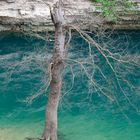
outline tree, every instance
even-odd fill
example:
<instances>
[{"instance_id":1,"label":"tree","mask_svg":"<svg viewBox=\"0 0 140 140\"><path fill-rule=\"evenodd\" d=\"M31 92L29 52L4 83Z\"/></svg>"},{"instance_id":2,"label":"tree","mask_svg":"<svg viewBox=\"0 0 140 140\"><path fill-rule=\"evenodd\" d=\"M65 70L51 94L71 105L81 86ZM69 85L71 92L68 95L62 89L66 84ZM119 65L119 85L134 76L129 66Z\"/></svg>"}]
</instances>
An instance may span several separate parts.
<instances>
[{"instance_id":1,"label":"tree","mask_svg":"<svg viewBox=\"0 0 140 140\"><path fill-rule=\"evenodd\" d=\"M46 119L45 130L43 135L43 139L48 140L57 140L57 112L59 101L61 95L62 79L62 70L64 66L64 60L66 55L65 36L65 31L64 27L65 27L64 13L62 10L62 5L61 0L54 5L53 11L50 7L50 9L51 17L55 27L55 39L54 50L51 65L50 69L51 71L51 78L50 87L50 91L48 99L48 104L46 108Z\"/></svg>"},{"instance_id":2,"label":"tree","mask_svg":"<svg viewBox=\"0 0 140 140\"><path fill-rule=\"evenodd\" d=\"M85 18L81 23L81 20L76 22L80 25L74 24L69 24L65 21L64 8L63 2L60 0L57 2L51 7L50 5L46 4L50 8L50 12L51 18L55 28L55 39L53 55L51 60L49 64L49 66L50 84L49 82L50 89L48 97L48 102L46 106L46 118L45 127L42 139L45 140L57 140L57 113L59 102L61 96L62 80L63 82L62 72L65 67L65 63L68 62L77 64L81 69L95 89L102 94L108 99L113 102L114 100L118 106L120 106L118 100L117 102L116 96L112 94L111 90L110 83L108 76L103 72L101 67L94 63L94 60L95 54L92 52L93 48L101 55L102 59L104 59L105 60L108 67L113 73L113 77L115 77L115 79L114 84L117 85L124 96L131 106L137 111L137 107L131 101L126 93L123 88L122 82L125 82L129 87L133 87L133 86L126 78L123 74L121 70L124 69L129 71L130 66L137 67L139 67L139 58L137 57L132 58L128 56L124 57L125 52L123 51L118 53L113 49L115 48L111 48L105 44L101 44L95 41L91 34L91 32L83 30L82 29L81 25L87 26L95 22L95 18L90 16L89 20L85 21ZM89 56L90 60L83 62L68 58L67 57L68 45L71 39L71 30L77 31L84 40L88 43L89 47ZM102 87L101 84L96 81L90 73L88 68L88 64L91 68L97 69L100 74L103 78L106 83L107 87ZM99 36L104 34L103 31L99 35L99 30L94 30L95 33ZM30 98L31 101L39 95ZM66 33L66 32L68 31L68 37Z\"/></svg>"},{"instance_id":3,"label":"tree","mask_svg":"<svg viewBox=\"0 0 140 140\"><path fill-rule=\"evenodd\" d=\"M102 47L101 45L96 42L95 41L89 34L79 28L75 26L71 25L68 26L65 22L64 15L63 6L63 2L60 0L53 5L53 9L51 6L50 8L50 12L53 24L54 24L55 28L55 41L53 55L50 65L50 73L51 77L50 82L50 89L48 97L48 103L46 107L46 118L45 129L43 135L43 139L46 140L57 140L57 111L61 94L62 82L62 71L64 68L64 61L69 59L67 59L66 55L67 57L66 34L66 29L74 28L81 36L84 40L88 42L89 46L91 45L95 46L102 56L106 61L108 65L113 72L115 77L116 77L116 83L119 87L122 92L125 96L129 103L136 109L136 108L133 104L129 99L123 89L123 88L120 83L120 76L119 72L115 69L113 65L110 61L110 57L113 61L117 61L121 64L126 63L126 64L130 64L134 62L133 60L124 60L120 57L122 56L117 57L107 48ZM95 88L99 89L101 93L105 95L109 100L113 100L110 96L105 93L106 89L102 89L93 79L91 75L88 72L84 65L80 62L75 60L70 60L76 63L78 63L83 70L90 81L95 87ZM112 3L109 1L100 1L103 2L103 6L106 7L111 6L114 1ZM122 79L122 81L125 81L129 84L128 80ZM105 10L105 15L107 12L107 10ZM138 66L137 65L136 62L134 65ZM104 76L103 72L102 75ZM70 37L69 40L71 39Z\"/></svg>"}]
</instances>

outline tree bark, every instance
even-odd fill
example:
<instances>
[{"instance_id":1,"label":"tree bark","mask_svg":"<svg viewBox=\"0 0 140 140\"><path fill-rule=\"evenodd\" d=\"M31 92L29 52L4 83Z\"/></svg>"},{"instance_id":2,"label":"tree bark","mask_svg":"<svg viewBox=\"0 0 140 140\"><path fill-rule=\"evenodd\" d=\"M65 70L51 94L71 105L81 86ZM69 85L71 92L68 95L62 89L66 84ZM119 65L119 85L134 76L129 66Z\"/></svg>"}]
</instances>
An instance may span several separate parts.
<instances>
[{"instance_id":1,"label":"tree bark","mask_svg":"<svg viewBox=\"0 0 140 140\"><path fill-rule=\"evenodd\" d=\"M62 72L64 65L65 49L65 40L64 21L64 13L62 10L60 1L55 4L53 11L51 9L50 11L53 23L54 23L55 29L55 41L53 55L51 65L51 76L50 91L48 97L48 103L46 107L46 118L45 127L44 136L43 136L45 140L57 140L57 112L59 103L60 95L61 97L62 79Z\"/></svg>"}]
</instances>

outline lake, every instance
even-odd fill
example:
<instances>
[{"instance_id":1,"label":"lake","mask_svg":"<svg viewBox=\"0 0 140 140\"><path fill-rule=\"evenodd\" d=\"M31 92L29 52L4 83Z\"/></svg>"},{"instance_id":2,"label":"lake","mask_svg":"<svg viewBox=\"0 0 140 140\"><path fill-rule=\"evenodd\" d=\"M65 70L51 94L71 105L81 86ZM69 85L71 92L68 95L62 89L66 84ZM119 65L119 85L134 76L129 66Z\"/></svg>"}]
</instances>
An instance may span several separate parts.
<instances>
[{"instance_id":1,"label":"lake","mask_svg":"<svg viewBox=\"0 0 140 140\"><path fill-rule=\"evenodd\" d=\"M75 34L71 42L64 74L64 79L62 93L62 97L60 101L59 112L58 111L59 120L58 129L60 140L136 140L140 140L140 66L125 64L124 67L110 58L109 59L119 78L117 80L114 74L107 62L95 47L89 49L89 46L82 38ZM49 60L51 57L53 45L53 39L48 33L47 38L51 37L47 42L37 38L17 33L0 33L0 140L23 140L28 137L32 137L37 138L41 136L44 128L44 115L45 105L47 101L47 94L50 88L46 89L49 83L49 76L47 72ZM118 53L127 60L131 58L136 62L140 64L139 54L140 56L140 31L116 31L108 37L107 35L101 39L94 35L93 36L98 43L110 46L108 47L115 56L119 58ZM88 77L83 67L75 61L85 62L82 66L86 68L88 74L96 81L97 85L92 85L92 81ZM30 100L33 95L38 95L34 100ZM126 84L126 82L123 78L127 79L130 82ZM106 51L105 55L109 55ZM108 80L104 80L106 76ZM91 66L92 62L94 65Z\"/></svg>"}]
</instances>

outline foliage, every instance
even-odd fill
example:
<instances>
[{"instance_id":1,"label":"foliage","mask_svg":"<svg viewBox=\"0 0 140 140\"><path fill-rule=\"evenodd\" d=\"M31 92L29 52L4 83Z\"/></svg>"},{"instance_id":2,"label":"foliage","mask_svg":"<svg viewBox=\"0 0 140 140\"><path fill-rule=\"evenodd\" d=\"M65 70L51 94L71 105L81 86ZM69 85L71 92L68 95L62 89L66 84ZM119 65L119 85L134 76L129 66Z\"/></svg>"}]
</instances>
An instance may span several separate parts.
<instances>
[{"instance_id":1,"label":"foliage","mask_svg":"<svg viewBox=\"0 0 140 140\"><path fill-rule=\"evenodd\" d=\"M134 9L134 4L132 0L91 0L91 1L99 3L103 6L99 7L97 7L97 10L99 10L103 12L103 15L109 19L113 20L117 20L120 9L123 14L124 14L132 12Z\"/></svg>"}]
</instances>

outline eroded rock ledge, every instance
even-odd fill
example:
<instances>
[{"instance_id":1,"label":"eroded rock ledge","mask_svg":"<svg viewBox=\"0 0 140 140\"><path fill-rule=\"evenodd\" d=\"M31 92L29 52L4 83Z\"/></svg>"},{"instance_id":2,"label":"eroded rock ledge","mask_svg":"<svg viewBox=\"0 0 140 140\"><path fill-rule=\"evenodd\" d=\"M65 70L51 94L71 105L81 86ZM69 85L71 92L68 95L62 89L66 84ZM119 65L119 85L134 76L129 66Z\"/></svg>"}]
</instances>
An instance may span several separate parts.
<instances>
[{"instance_id":1,"label":"eroded rock ledge","mask_svg":"<svg viewBox=\"0 0 140 140\"><path fill-rule=\"evenodd\" d=\"M41 0L0 0L0 31L11 30L27 30L40 31L44 31L53 30L53 28L50 16L49 9ZM87 28L93 29L92 28L97 26L100 24L108 28L123 29L140 29L140 2L139 0L135 0L135 2L137 6L137 13L133 14L120 15L120 19L118 23L114 23L105 19L101 17L97 17L96 16L98 13L95 9L95 4L87 0L75 0L77 1L71 0L71 4L66 0L65 3L65 7L74 13L76 19L84 19L86 24L86 21L88 21L88 14L92 14L93 16L93 20L92 21L88 27L86 25L86 29ZM71 23L75 22L75 20L68 11L67 13L67 17L69 22ZM52 4L57 0L46 0L48 3Z\"/></svg>"}]
</instances>

